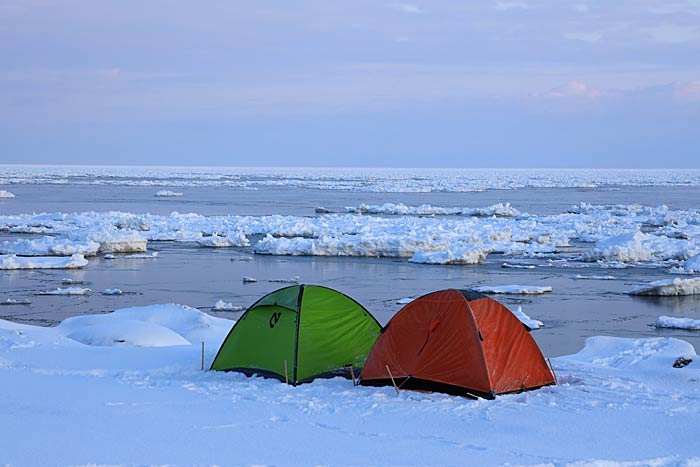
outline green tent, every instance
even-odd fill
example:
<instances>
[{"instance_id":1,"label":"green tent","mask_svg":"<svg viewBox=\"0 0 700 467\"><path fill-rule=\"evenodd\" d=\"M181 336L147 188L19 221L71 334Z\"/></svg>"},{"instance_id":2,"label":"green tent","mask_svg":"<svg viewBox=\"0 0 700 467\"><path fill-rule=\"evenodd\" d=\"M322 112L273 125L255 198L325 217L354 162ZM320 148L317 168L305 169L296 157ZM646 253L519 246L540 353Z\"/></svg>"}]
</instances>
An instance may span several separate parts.
<instances>
[{"instance_id":1,"label":"green tent","mask_svg":"<svg viewBox=\"0 0 700 467\"><path fill-rule=\"evenodd\" d=\"M375 318L361 305L346 295L326 287L311 285L297 285L280 289L265 296L250 307L237 322L226 337L211 366L211 370L239 371L249 375L256 374L273 377L294 384L310 381L316 377L325 377L338 375L349 376L350 367L360 370L381 329Z\"/></svg>"}]
</instances>

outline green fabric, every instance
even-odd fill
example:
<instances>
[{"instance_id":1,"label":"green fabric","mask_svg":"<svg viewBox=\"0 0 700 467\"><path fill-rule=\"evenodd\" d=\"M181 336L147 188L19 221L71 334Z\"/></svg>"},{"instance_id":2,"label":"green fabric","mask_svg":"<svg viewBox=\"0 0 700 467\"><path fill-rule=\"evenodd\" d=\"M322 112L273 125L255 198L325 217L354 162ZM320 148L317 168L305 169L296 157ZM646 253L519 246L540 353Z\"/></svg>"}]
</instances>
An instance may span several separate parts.
<instances>
[{"instance_id":1,"label":"green fabric","mask_svg":"<svg viewBox=\"0 0 700 467\"><path fill-rule=\"evenodd\" d=\"M285 371L285 359L287 363L289 380L293 380L294 348L296 329L296 313L286 308L278 306L256 306L248 311L235 326L224 342L211 368L215 370L244 369L256 369L274 372L284 379ZM275 324L275 317L279 318Z\"/></svg>"},{"instance_id":2,"label":"green fabric","mask_svg":"<svg viewBox=\"0 0 700 467\"><path fill-rule=\"evenodd\" d=\"M270 293L258 301L254 306L255 307L265 305L275 305L287 308L295 312L297 311L300 285L286 287Z\"/></svg>"},{"instance_id":3,"label":"green fabric","mask_svg":"<svg viewBox=\"0 0 700 467\"><path fill-rule=\"evenodd\" d=\"M380 332L380 326L361 306L347 296L327 288L315 286L305 286L303 295L300 318L296 381L301 381L319 374L325 373L351 365L355 368L361 368L364 364L368 354Z\"/></svg>"},{"instance_id":4,"label":"green fabric","mask_svg":"<svg viewBox=\"0 0 700 467\"><path fill-rule=\"evenodd\" d=\"M271 293L261 299L243 315L224 341L212 365L213 370L245 369L272 372L284 380L286 359L290 383L295 384L321 374L344 369L349 365L357 369L362 367L381 329L375 319L360 305L348 297L334 290L318 286L309 285L287 287ZM297 313L300 287L303 287L300 313ZM297 318L300 321L297 340ZM275 316L280 319L275 323Z\"/></svg>"}]
</instances>

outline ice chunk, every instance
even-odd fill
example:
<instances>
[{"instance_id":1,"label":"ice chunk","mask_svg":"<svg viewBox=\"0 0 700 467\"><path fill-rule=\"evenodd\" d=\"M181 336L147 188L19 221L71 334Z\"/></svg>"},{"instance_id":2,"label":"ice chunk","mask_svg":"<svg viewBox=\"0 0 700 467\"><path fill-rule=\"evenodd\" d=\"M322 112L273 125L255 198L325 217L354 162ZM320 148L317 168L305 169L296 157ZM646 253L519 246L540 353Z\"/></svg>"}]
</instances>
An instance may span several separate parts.
<instances>
[{"instance_id":1,"label":"ice chunk","mask_svg":"<svg viewBox=\"0 0 700 467\"><path fill-rule=\"evenodd\" d=\"M212 308L213 310L218 311L241 311L245 309L245 307L241 306L237 306L232 303L226 302L222 300L218 300Z\"/></svg>"},{"instance_id":2,"label":"ice chunk","mask_svg":"<svg viewBox=\"0 0 700 467\"><path fill-rule=\"evenodd\" d=\"M78 241L50 236L46 236L38 239L20 239L13 242L7 241L0 244L0 254L16 254L24 256L70 256L76 254L81 254L85 256L95 256L100 247L99 243L93 241L87 240Z\"/></svg>"},{"instance_id":3,"label":"ice chunk","mask_svg":"<svg viewBox=\"0 0 700 467\"><path fill-rule=\"evenodd\" d=\"M400 305L411 303L415 299L411 297L404 297L406 298L401 298L397 300L396 299L396 304L402 304Z\"/></svg>"},{"instance_id":4,"label":"ice chunk","mask_svg":"<svg viewBox=\"0 0 700 467\"><path fill-rule=\"evenodd\" d=\"M521 322L531 330L535 330L540 328L540 327L544 326L543 322L535 319L530 318L528 315L523 312L520 304L517 309L513 313Z\"/></svg>"},{"instance_id":5,"label":"ice chunk","mask_svg":"<svg viewBox=\"0 0 700 467\"><path fill-rule=\"evenodd\" d=\"M81 268L87 265L88 261L80 254L75 254L67 258L47 256L45 257L20 257L14 255L0 255L0 269L64 269Z\"/></svg>"},{"instance_id":6,"label":"ice chunk","mask_svg":"<svg viewBox=\"0 0 700 467\"><path fill-rule=\"evenodd\" d=\"M665 328L683 329L690 330L700 330L700 319L696 319L681 317L660 316L656 320L655 325L656 327Z\"/></svg>"},{"instance_id":7,"label":"ice chunk","mask_svg":"<svg viewBox=\"0 0 700 467\"><path fill-rule=\"evenodd\" d=\"M0 302L0 305L6 306L17 305L27 305L33 303L29 300L25 299L18 299L8 298Z\"/></svg>"},{"instance_id":8,"label":"ice chunk","mask_svg":"<svg viewBox=\"0 0 700 467\"><path fill-rule=\"evenodd\" d=\"M483 286L471 287L475 290L482 293L501 294L541 294L553 291L552 286L534 286L512 285L504 285L502 286Z\"/></svg>"},{"instance_id":9,"label":"ice chunk","mask_svg":"<svg viewBox=\"0 0 700 467\"><path fill-rule=\"evenodd\" d=\"M136 259L153 259L158 257L158 252L153 252L149 254L137 254L119 255L107 254L102 257L107 260Z\"/></svg>"},{"instance_id":10,"label":"ice chunk","mask_svg":"<svg viewBox=\"0 0 700 467\"><path fill-rule=\"evenodd\" d=\"M693 273L700 273L700 254L696 254L688 259L684 264L683 269L688 272Z\"/></svg>"},{"instance_id":11,"label":"ice chunk","mask_svg":"<svg viewBox=\"0 0 700 467\"><path fill-rule=\"evenodd\" d=\"M409 260L409 262L417 263L432 264L479 264L484 261L490 250L474 246L469 246L465 247L456 247L445 251L429 252L420 251L415 253Z\"/></svg>"},{"instance_id":12,"label":"ice chunk","mask_svg":"<svg viewBox=\"0 0 700 467\"><path fill-rule=\"evenodd\" d=\"M15 198L15 195L12 193L8 191L4 190L0 190L0 198L5 199Z\"/></svg>"},{"instance_id":13,"label":"ice chunk","mask_svg":"<svg viewBox=\"0 0 700 467\"><path fill-rule=\"evenodd\" d=\"M123 291L121 289L117 288L110 288L103 290L101 293L104 295L123 295Z\"/></svg>"},{"instance_id":14,"label":"ice chunk","mask_svg":"<svg viewBox=\"0 0 700 467\"><path fill-rule=\"evenodd\" d=\"M160 197L180 197L184 194L180 192L176 192L168 190L160 190L153 196Z\"/></svg>"},{"instance_id":15,"label":"ice chunk","mask_svg":"<svg viewBox=\"0 0 700 467\"><path fill-rule=\"evenodd\" d=\"M214 235L197 240L197 243L201 246L214 248L235 247L243 247L251 245L249 241L243 233L239 231L240 232L231 233L225 236Z\"/></svg>"},{"instance_id":16,"label":"ice chunk","mask_svg":"<svg viewBox=\"0 0 700 467\"><path fill-rule=\"evenodd\" d=\"M37 292L36 295L88 295L92 290L88 288L72 287L66 288L59 288L52 290Z\"/></svg>"},{"instance_id":17,"label":"ice chunk","mask_svg":"<svg viewBox=\"0 0 700 467\"><path fill-rule=\"evenodd\" d=\"M242 276L242 282L245 283L253 283L257 282L257 279L248 276L244 276L243 278Z\"/></svg>"},{"instance_id":18,"label":"ice chunk","mask_svg":"<svg viewBox=\"0 0 700 467\"><path fill-rule=\"evenodd\" d=\"M691 295L700 294L700 277L684 279L677 278L652 282L648 284L635 287L629 294L634 295L674 296Z\"/></svg>"}]
</instances>

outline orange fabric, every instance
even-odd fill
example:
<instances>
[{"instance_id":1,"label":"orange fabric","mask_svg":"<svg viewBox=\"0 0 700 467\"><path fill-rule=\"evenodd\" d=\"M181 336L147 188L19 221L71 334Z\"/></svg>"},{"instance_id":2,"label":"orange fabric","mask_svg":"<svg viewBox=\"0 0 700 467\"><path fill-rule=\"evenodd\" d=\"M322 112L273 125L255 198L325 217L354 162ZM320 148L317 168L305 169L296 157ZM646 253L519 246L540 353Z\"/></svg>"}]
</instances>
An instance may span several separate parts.
<instances>
[{"instance_id":1,"label":"orange fabric","mask_svg":"<svg viewBox=\"0 0 700 467\"><path fill-rule=\"evenodd\" d=\"M452 289L431 293L416 300L403 307L391 320L372 348L362 372L362 381L386 380L389 376L385 366L388 365L394 378L412 377L447 384L485 393L501 393L542 386L553 382L553 377L537 345L520 321L505 307L493 299L485 298L468 302L459 291Z\"/></svg>"},{"instance_id":2,"label":"orange fabric","mask_svg":"<svg viewBox=\"0 0 700 467\"><path fill-rule=\"evenodd\" d=\"M504 306L490 297L468 302L484 339L482 345L494 391L498 394L543 386L554 382L553 376L537 344L518 318Z\"/></svg>"},{"instance_id":3,"label":"orange fabric","mask_svg":"<svg viewBox=\"0 0 700 467\"><path fill-rule=\"evenodd\" d=\"M405 306L390 321L384 333L380 335L369 355L362 373L362 380L386 379L388 376L385 365L389 365L394 378L413 377L458 386L488 393L491 387L474 319L463 296L457 290L445 290L427 295Z\"/></svg>"}]
</instances>

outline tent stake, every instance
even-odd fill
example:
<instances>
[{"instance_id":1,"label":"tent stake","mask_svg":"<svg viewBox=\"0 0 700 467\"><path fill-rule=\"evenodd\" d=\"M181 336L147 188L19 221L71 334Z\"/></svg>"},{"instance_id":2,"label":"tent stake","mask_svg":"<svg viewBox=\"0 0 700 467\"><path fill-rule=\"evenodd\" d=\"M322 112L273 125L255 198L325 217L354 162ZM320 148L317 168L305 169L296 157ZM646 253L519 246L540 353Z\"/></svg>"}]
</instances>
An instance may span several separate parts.
<instances>
[{"instance_id":1,"label":"tent stake","mask_svg":"<svg viewBox=\"0 0 700 467\"><path fill-rule=\"evenodd\" d=\"M352 380L353 386L357 386L353 367L352 368L352 365L349 367Z\"/></svg>"},{"instance_id":2,"label":"tent stake","mask_svg":"<svg viewBox=\"0 0 700 467\"><path fill-rule=\"evenodd\" d=\"M201 368L202 372L204 370L205 352L205 343L206 342L202 341L201 346Z\"/></svg>"},{"instance_id":3,"label":"tent stake","mask_svg":"<svg viewBox=\"0 0 700 467\"><path fill-rule=\"evenodd\" d=\"M386 368L391 380L394 387L397 395L399 394L399 389L395 382L394 378L392 374L388 365L385 365L385 369Z\"/></svg>"},{"instance_id":4,"label":"tent stake","mask_svg":"<svg viewBox=\"0 0 700 467\"><path fill-rule=\"evenodd\" d=\"M548 356L547 359L547 360L552 371L554 378L555 385L558 385L558 380L556 372L551 362L551 360Z\"/></svg>"},{"instance_id":5,"label":"tent stake","mask_svg":"<svg viewBox=\"0 0 700 467\"><path fill-rule=\"evenodd\" d=\"M284 360L285 376L285 383L288 384L289 384L288 375L288 369L287 360Z\"/></svg>"}]
</instances>

